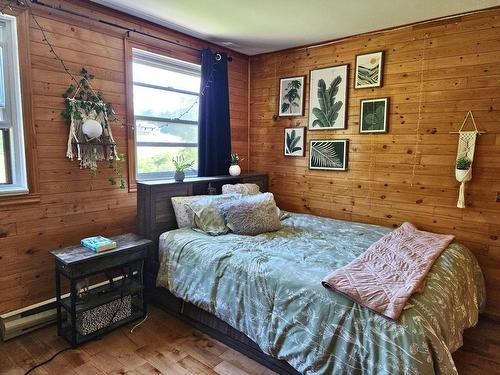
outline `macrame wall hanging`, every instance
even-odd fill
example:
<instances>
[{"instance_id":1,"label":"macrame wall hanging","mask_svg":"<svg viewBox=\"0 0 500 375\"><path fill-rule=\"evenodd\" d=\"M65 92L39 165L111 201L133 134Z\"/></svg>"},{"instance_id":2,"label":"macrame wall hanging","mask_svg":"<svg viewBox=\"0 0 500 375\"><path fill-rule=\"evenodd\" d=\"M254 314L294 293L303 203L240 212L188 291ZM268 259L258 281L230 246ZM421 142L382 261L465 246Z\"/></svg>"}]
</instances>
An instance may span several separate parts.
<instances>
[{"instance_id":1,"label":"macrame wall hanging","mask_svg":"<svg viewBox=\"0 0 500 375\"><path fill-rule=\"evenodd\" d=\"M477 128L474 117L471 111L469 110L466 115L458 132L449 132L452 133L459 134L458 147L457 151L455 175L457 180L460 184L459 193L457 204L457 208L465 208L465 184L472 179L472 168L474 157L475 147L477 135L483 134L485 132L480 132ZM468 131L464 129L469 118L470 118L475 130Z\"/></svg>"},{"instance_id":2,"label":"macrame wall hanging","mask_svg":"<svg viewBox=\"0 0 500 375\"><path fill-rule=\"evenodd\" d=\"M110 122L110 115L114 117L114 112L110 104L105 103L101 93L94 90L89 82L94 77L82 68L82 79L77 86L71 85L65 93L66 103L66 108L63 115L70 124L66 156L72 160L77 159L82 169L88 168L93 176L97 175L98 162L108 161L109 168L114 169L116 176L120 181L120 188L126 188L122 173L123 166L117 164L124 161L124 155L118 155L116 143L113 137ZM114 175L109 180L114 186L116 182Z\"/></svg>"}]
</instances>

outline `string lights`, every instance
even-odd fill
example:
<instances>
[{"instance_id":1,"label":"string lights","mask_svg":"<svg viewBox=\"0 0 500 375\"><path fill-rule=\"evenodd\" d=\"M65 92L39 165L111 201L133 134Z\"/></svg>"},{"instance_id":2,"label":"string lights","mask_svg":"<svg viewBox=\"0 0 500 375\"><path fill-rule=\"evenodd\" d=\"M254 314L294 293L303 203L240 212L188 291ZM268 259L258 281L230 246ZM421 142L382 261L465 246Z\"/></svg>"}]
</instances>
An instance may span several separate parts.
<instances>
[{"instance_id":1,"label":"string lights","mask_svg":"<svg viewBox=\"0 0 500 375\"><path fill-rule=\"evenodd\" d=\"M416 141L414 155L414 160L412 168L412 174L410 184L411 187L413 187L416 173L416 168L419 163L418 159L420 140L420 127L421 117L423 98L422 99L423 93L423 80L425 60L425 53L426 49L427 39L430 36L426 33L424 36L423 41L422 56L421 61L420 78L419 91L418 114L416 132Z\"/></svg>"}]
</instances>

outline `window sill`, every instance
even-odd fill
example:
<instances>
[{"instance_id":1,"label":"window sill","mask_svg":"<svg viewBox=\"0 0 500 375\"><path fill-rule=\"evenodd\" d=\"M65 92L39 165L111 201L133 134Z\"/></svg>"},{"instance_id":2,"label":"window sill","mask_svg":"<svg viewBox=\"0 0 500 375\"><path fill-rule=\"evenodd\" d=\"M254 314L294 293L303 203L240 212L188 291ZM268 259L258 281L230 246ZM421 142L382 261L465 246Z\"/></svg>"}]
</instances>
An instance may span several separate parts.
<instances>
[{"instance_id":1,"label":"window sill","mask_svg":"<svg viewBox=\"0 0 500 375\"><path fill-rule=\"evenodd\" d=\"M24 205L35 204L40 203L41 199L40 194L31 194L15 195L11 194L9 195L0 195L0 209L6 207Z\"/></svg>"}]
</instances>

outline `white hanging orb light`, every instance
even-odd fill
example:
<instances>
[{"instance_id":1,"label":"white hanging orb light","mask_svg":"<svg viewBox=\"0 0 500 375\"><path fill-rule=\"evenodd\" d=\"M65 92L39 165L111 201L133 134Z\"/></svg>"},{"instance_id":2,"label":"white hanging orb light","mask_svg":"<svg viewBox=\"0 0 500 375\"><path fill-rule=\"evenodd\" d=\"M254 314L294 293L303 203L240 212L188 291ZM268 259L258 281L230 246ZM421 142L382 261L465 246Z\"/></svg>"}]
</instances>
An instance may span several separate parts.
<instances>
[{"instance_id":1,"label":"white hanging orb light","mask_svg":"<svg viewBox=\"0 0 500 375\"><path fill-rule=\"evenodd\" d=\"M96 138L101 136L103 130L101 125L98 121L91 119L87 119L84 123L82 127L82 130L85 135L90 138Z\"/></svg>"}]
</instances>

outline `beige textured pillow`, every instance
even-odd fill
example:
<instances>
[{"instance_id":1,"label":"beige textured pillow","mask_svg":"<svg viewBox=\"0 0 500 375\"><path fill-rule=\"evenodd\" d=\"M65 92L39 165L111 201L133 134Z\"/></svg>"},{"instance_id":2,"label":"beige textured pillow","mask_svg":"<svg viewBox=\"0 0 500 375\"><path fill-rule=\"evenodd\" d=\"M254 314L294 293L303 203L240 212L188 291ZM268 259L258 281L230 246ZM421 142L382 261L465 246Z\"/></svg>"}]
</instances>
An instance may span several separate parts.
<instances>
[{"instance_id":1,"label":"beige textured pillow","mask_svg":"<svg viewBox=\"0 0 500 375\"><path fill-rule=\"evenodd\" d=\"M257 235L262 233L276 231L282 228L279 215L279 210L277 207L272 193L261 193L263 194L244 196L240 199L223 203L220 207L220 211L223 216L227 226L232 231L237 234L248 235Z\"/></svg>"},{"instance_id":2,"label":"beige textured pillow","mask_svg":"<svg viewBox=\"0 0 500 375\"><path fill-rule=\"evenodd\" d=\"M226 184L222 186L222 194L235 193L239 193L243 195L253 195L258 194L260 193L260 189L258 185L257 184L247 183L239 184L241 183L237 184Z\"/></svg>"},{"instance_id":3,"label":"beige textured pillow","mask_svg":"<svg viewBox=\"0 0 500 375\"><path fill-rule=\"evenodd\" d=\"M207 195L196 195L194 196L184 196L172 197L171 200L173 207L177 223L179 228L190 227L191 228L196 226L194 220L194 216L193 212L187 205L187 204L195 201L202 198L207 197Z\"/></svg>"}]
</instances>

